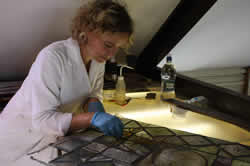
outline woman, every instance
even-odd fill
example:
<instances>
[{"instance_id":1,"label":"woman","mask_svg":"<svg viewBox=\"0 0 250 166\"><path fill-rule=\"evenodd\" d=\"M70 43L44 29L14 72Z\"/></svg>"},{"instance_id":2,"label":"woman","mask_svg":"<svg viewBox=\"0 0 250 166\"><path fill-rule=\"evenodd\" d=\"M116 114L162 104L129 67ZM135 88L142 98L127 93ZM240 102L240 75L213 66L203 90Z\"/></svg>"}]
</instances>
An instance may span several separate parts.
<instances>
[{"instance_id":1,"label":"woman","mask_svg":"<svg viewBox=\"0 0 250 166\"><path fill-rule=\"evenodd\" d=\"M81 7L72 24L72 37L66 40L53 43L48 46L41 51L33 64L27 77L24 81L21 87L2 112L0 116L0 147L8 150L1 153L0 159L1 163L19 165L34 165L39 164L30 160L27 154L43 147L51 142L55 141L56 137L66 135L67 133L93 126L101 130L104 134L118 137L122 136L123 125L118 118L105 112L102 103L102 93L105 61L115 55L119 48L127 48L133 32L133 23L124 6L117 2L111 0L101 1L95 0ZM52 149L47 148L45 152L38 153L36 156L45 162L56 156Z\"/></svg>"}]
</instances>

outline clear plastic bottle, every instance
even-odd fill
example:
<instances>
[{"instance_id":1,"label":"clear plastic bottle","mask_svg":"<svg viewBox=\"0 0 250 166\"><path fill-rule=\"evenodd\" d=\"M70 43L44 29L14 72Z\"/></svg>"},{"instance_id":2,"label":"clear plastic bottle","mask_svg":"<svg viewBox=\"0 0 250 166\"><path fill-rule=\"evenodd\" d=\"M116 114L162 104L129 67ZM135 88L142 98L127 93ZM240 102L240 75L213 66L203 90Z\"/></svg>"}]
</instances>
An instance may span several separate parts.
<instances>
[{"instance_id":1,"label":"clear plastic bottle","mask_svg":"<svg viewBox=\"0 0 250 166\"><path fill-rule=\"evenodd\" d=\"M125 68L133 69L135 69L131 67L126 65L121 65L121 64L117 66L120 66L120 75L118 77L116 85L115 96L115 100L117 104L122 105L127 104L126 91L126 86L125 82L124 77L122 74L122 70L125 66Z\"/></svg>"},{"instance_id":2,"label":"clear plastic bottle","mask_svg":"<svg viewBox=\"0 0 250 166\"><path fill-rule=\"evenodd\" d=\"M175 86L176 74L176 70L173 64L172 63L172 59L171 55L167 55L166 59L166 63L164 65L161 70L161 97L163 100L168 99L175 98Z\"/></svg>"},{"instance_id":3,"label":"clear plastic bottle","mask_svg":"<svg viewBox=\"0 0 250 166\"><path fill-rule=\"evenodd\" d=\"M126 104L126 87L125 83L124 78L123 76L119 76L116 84L115 99L116 103L120 105L122 105Z\"/></svg>"}]
</instances>

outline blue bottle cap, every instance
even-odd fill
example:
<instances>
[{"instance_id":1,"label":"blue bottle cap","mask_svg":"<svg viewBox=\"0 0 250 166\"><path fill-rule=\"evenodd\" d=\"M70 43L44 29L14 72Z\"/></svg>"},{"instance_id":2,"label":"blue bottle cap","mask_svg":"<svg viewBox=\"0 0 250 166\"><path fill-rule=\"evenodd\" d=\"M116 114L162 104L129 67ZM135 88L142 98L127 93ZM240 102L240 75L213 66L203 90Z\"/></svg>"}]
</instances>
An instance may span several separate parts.
<instances>
[{"instance_id":1,"label":"blue bottle cap","mask_svg":"<svg viewBox=\"0 0 250 166\"><path fill-rule=\"evenodd\" d=\"M167 56L167 62L172 62L172 57L171 56Z\"/></svg>"}]
</instances>

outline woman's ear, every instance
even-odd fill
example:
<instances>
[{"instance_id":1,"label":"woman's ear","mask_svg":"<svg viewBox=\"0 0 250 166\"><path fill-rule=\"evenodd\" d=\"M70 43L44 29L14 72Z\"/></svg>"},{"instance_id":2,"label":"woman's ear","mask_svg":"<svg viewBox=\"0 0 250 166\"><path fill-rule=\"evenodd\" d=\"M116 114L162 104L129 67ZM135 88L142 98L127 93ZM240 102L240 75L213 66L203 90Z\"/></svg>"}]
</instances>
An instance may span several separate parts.
<instances>
[{"instance_id":1,"label":"woman's ear","mask_svg":"<svg viewBox=\"0 0 250 166\"><path fill-rule=\"evenodd\" d=\"M86 37L86 33L85 32L81 32L79 35L79 39L84 39Z\"/></svg>"},{"instance_id":2,"label":"woman's ear","mask_svg":"<svg viewBox=\"0 0 250 166\"><path fill-rule=\"evenodd\" d=\"M86 32L81 32L79 35L79 41L84 42L82 43L86 43L88 39L87 38Z\"/></svg>"}]
</instances>

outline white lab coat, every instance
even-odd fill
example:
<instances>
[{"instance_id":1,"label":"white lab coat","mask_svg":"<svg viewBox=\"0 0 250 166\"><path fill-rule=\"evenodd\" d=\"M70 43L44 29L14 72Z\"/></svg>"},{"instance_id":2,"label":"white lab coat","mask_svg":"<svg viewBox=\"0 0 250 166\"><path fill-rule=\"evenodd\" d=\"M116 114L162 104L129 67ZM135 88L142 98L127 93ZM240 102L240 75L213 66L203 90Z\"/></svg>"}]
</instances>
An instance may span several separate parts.
<instances>
[{"instance_id":1,"label":"white lab coat","mask_svg":"<svg viewBox=\"0 0 250 166\"><path fill-rule=\"evenodd\" d=\"M10 161L14 165L30 165L34 166L38 164L32 161L27 157L27 153L34 151L54 141L57 136L64 136L68 131L72 118L72 111L80 111L80 105L89 97L96 97L102 100L102 94L104 71L105 64L92 60L88 75L87 71L81 57L78 42L70 38L66 40L53 43L41 51L32 66L28 75L20 88L4 109L0 116L0 164L11 166ZM47 161L56 156L54 152L50 150L50 152L42 152L35 155L42 160Z\"/></svg>"}]
</instances>

